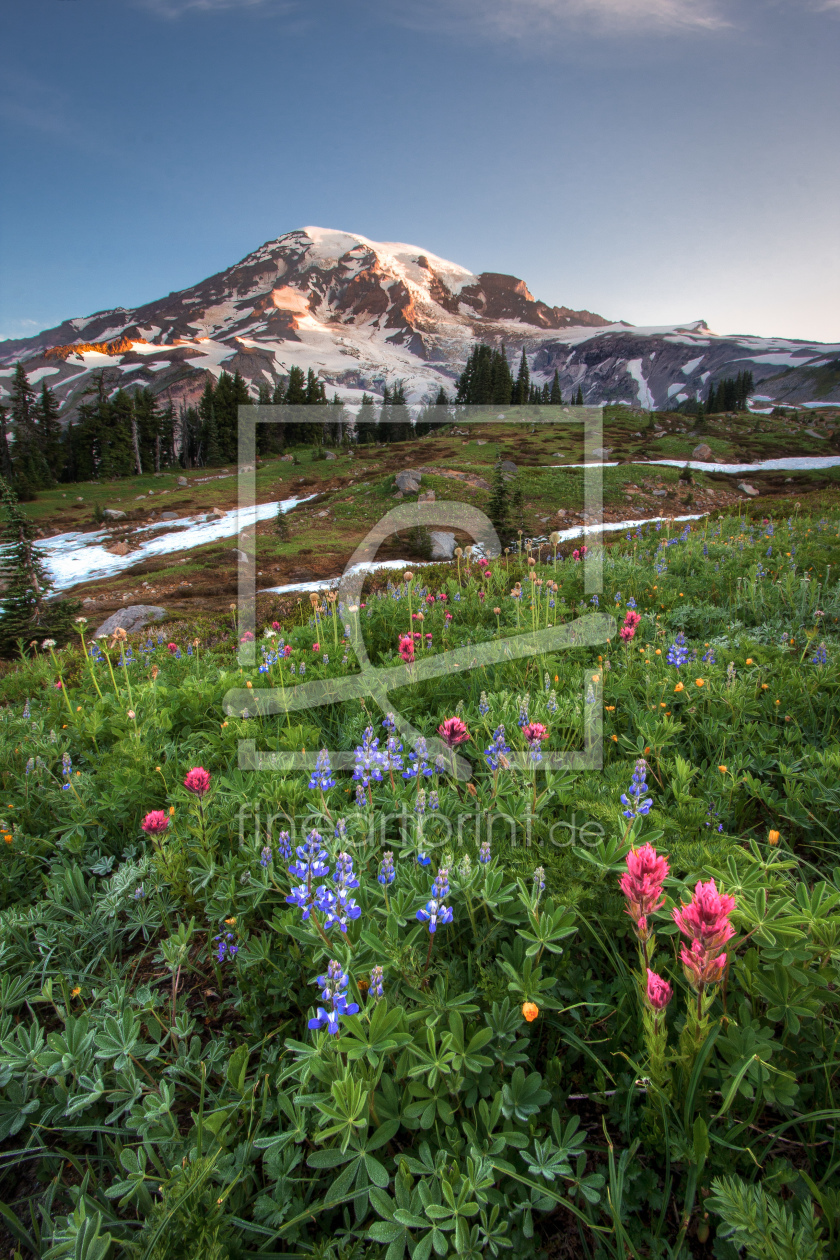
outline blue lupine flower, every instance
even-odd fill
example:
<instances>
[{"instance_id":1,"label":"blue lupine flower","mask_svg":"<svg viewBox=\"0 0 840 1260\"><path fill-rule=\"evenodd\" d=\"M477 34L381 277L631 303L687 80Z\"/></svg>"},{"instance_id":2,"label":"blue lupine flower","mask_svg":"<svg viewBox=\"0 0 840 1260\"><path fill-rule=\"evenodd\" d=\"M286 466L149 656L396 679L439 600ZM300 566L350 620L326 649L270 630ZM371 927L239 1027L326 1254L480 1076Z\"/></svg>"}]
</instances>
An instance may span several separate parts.
<instances>
[{"instance_id":1,"label":"blue lupine flower","mask_svg":"<svg viewBox=\"0 0 840 1260\"><path fill-rule=\"evenodd\" d=\"M314 880L326 877L329 873L329 868L326 861L327 853L323 846L323 837L314 830L309 833L303 846L299 846L296 850L298 860L288 867L289 873L301 879L305 879L310 883Z\"/></svg>"},{"instance_id":2,"label":"blue lupine flower","mask_svg":"<svg viewBox=\"0 0 840 1260\"><path fill-rule=\"evenodd\" d=\"M489 703L488 703L486 694L483 690L480 695L479 706L478 704L479 713L483 716L489 712Z\"/></svg>"},{"instance_id":3,"label":"blue lupine flower","mask_svg":"<svg viewBox=\"0 0 840 1260\"><path fill-rule=\"evenodd\" d=\"M326 1006L317 1008L316 1016L308 1020L308 1028L316 1030L326 1027L330 1034L337 1034L339 1030L339 1019L343 1016L356 1014L359 1009L358 1004L347 1002L344 992L349 982L349 976L342 970L341 964L331 959L326 975L317 977L317 982L322 988L321 996Z\"/></svg>"},{"instance_id":4,"label":"blue lupine flower","mask_svg":"<svg viewBox=\"0 0 840 1260\"><path fill-rule=\"evenodd\" d=\"M390 733L394 733L396 731L396 727L393 713L389 712L386 715L381 725Z\"/></svg>"},{"instance_id":5,"label":"blue lupine flower","mask_svg":"<svg viewBox=\"0 0 840 1260\"><path fill-rule=\"evenodd\" d=\"M481 864L486 864L490 862L492 857L491 848L491 842L487 840L482 842L479 849L478 860Z\"/></svg>"},{"instance_id":6,"label":"blue lupine flower","mask_svg":"<svg viewBox=\"0 0 840 1260\"><path fill-rule=\"evenodd\" d=\"M549 698L547 702L547 710L549 714L556 714L558 706L555 691L552 689L549 695Z\"/></svg>"},{"instance_id":7,"label":"blue lupine flower","mask_svg":"<svg viewBox=\"0 0 840 1260\"><path fill-rule=\"evenodd\" d=\"M384 996L384 971L381 965L373 966L371 973L369 993L377 1000Z\"/></svg>"},{"instance_id":8,"label":"blue lupine flower","mask_svg":"<svg viewBox=\"0 0 840 1260\"><path fill-rule=\"evenodd\" d=\"M545 890L545 872L543 866L539 866L534 870L533 877L533 883L534 891L540 893Z\"/></svg>"},{"instance_id":9,"label":"blue lupine flower","mask_svg":"<svg viewBox=\"0 0 840 1260\"><path fill-rule=\"evenodd\" d=\"M434 934L439 923L445 925L453 921L453 911L451 907L440 905L436 899L430 899L424 908L416 911L416 918L423 922L428 922L430 934Z\"/></svg>"},{"instance_id":10,"label":"blue lupine flower","mask_svg":"<svg viewBox=\"0 0 840 1260\"><path fill-rule=\"evenodd\" d=\"M397 736L392 734L387 739L386 746L381 755L382 761L382 769L392 772L396 771L401 772L403 763L402 750L402 745Z\"/></svg>"},{"instance_id":11,"label":"blue lupine flower","mask_svg":"<svg viewBox=\"0 0 840 1260\"><path fill-rule=\"evenodd\" d=\"M821 643L811 658L811 663L817 665L823 665L827 663L827 651L824 643Z\"/></svg>"},{"instance_id":12,"label":"blue lupine flower","mask_svg":"<svg viewBox=\"0 0 840 1260\"><path fill-rule=\"evenodd\" d=\"M331 765L328 750L322 749L318 754L316 764L311 776L309 784L309 789L318 789L325 791L334 786L336 781L332 778Z\"/></svg>"},{"instance_id":13,"label":"blue lupine flower","mask_svg":"<svg viewBox=\"0 0 840 1260\"><path fill-rule=\"evenodd\" d=\"M346 822L343 818L339 818L336 823L334 830L334 836L339 842L343 842L346 835L347 826Z\"/></svg>"},{"instance_id":14,"label":"blue lupine flower","mask_svg":"<svg viewBox=\"0 0 840 1260\"><path fill-rule=\"evenodd\" d=\"M419 865L423 866L427 866L431 863L431 858L424 853L426 852L420 851L417 855L416 859Z\"/></svg>"},{"instance_id":15,"label":"blue lupine flower","mask_svg":"<svg viewBox=\"0 0 840 1260\"><path fill-rule=\"evenodd\" d=\"M508 763L505 754L510 753L510 748L505 739L505 728L503 724L495 730L493 741L489 747L484 750L485 759L489 768L495 772L501 767L508 768Z\"/></svg>"},{"instance_id":16,"label":"blue lupine flower","mask_svg":"<svg viewBox=\"0 0 840 1260\"><path fill-rule=\"evenodd\" d=\"M378 882L384 886L387 886L394 882L396 875L394 864L394 856L392 851L386 851L383 855L378 876Z\"/></svg>"},{"instance_id":17,"label":"blue lupine flower","mask_svg":"<svg viewBox=\"0 0 840 1260\"><path fill-rule=\"evenodd\" d=\"M324 907L326 911L325 929L329 930L337 924L342 932L346 934L348 927L348 920L354 920L360 917L361 909L358 905L350 896L348 891L344 888L340 888L335 894L328 894L329 900L329 905Z\"/></svg>"},{"instance_id":18,"label":"blue lupine flower","mask_svg":"<svg viewBox=\"0 0 840 1260\"><path fill-rule=\"evenodd\" d=\"M340 852L337 857L333 880L339 888L352 889L359 887L359 881L353 869L353 858L348 852Z\"/></svg>"},{"instance_id":19,"label":"blue lupine flower","mask_svg":"<svg viewBox=\"0 0 840 1260\"><path fill-rule=\"evenodd\" d=\"M227 957L234 958L238 951L238 947L234 942L234 937L232 933L228 932L216 936L214 939L217 945L217 961L221 963Z\"/></svg>"},{"instance_id":20,"label":"blue lupine flower","mask_svg":"<svg viewBox=\"0 0 840 1260\"><path fill-rule=\"evenodd\" d=\"M141 883L135 890L133 897L134 900L143 900L145 897L145 892L144 888Z\"/></svg>"},{"instance_id":21,"label":"blue lupine flower","mask_svg":"<svg viewBox=\"0 0 840 1260\"><path fill-rule=\"evenodd\" d=\"M621 603L622 596L620 591L616 593L614 599L615 604L618 605Z\"/></svg>"},{"instance_id":22,"label":"blue lupine flower","mask_svg":"<svg viewBox=\"0 0 840 1260\"><path fill-rule=\"evenodd\" d=\"M281 861L286 862L291 858L292 851L291 838L289 831L280 831L278 838L278 853Z\"/></svg>"},{"instance_id":23,"label":"blue lupine flower","mask_svg":"<svg viewBox=\"0 0 840 1260\"><path fill-rule=\"evenodd\" d=\"M382 782L382 755L378 750L379 741L374 736L373 728L369 725L365 730L362 744L356 747L355 754L355 769L352 777L361 787L366 787L372 782Z\"/></svg>"},{"instance_id":24,"label":"blue lupine flower","mask_svg":"<svg viewBox=\"0 0 840 1260\"><path fill-rule=\"evenodd\" d=\"M709 650L703 655L702 659L703 663L716 664L716 656L713 648L709 648Z\"/></svg>"},{"instance_id":25,"label":"blue lupine flower","mask_svg":"<svg viewBox=\"0 0 840 1260\"><path fill-rule=\"evenodd\" d=\"M449 768L445 757L442 753L436 754L434 765L434 773L439 776L439 775L446 774L448 769Z\"/></svg>"},{"instance_id":26,"label":"blue lupine flower","mask_svg":"<svg viewBox=\"0 0 840 1260\"><path fill-rule=\"evenodd\" d=\"M271 864L272 858L272 851L269 845L262 848L260 860L261 867L266 868Z\"/></svg>"},{"instance_id":27,"label":"blue lupine flower","mask_svg":"<svg viewBox=\"0 0 840 1260\"><path fill-rule=\"evenodd\" d=\"M425 790L421 788L418 790L413 811L420 816L424 815L426 811L426 795Z\"/></svg>"},{"instance_id":28,"label":"blue lupine flower","mask_svg":"<svg viewBox=\"0 0 840 1260\"><path fill-rule=\"evenodd\" d=\"M65 751L62 755L62 763L63 769L62 771L64 778L68 779L71 777L72 769L72 761L70 755Z\"/></svg>"},{"instance_id":29,"label":"blue lupine flower","mask_svg":"<svg viewBox=\"0 0 840 1260\"><path fill-rule=\"evenodd\" d=\"M450 892L450 887L448 879L449 871L447 867L441 867L433 882L432 892L435 898L439 901L443 900Z\"/></svg>"},{"instance_id":30,"label":"blue lupine flower","mask_svg":"<svg viewBox=\"0 0 840 1260\"><path fill-rule=\"evenodd\" d=\"M629 819L647 815L652 805L652 798L643 799L645 793L649 790L646 781L647 766L644 759L640 758L636 763L628 793L620 796L621 803L627 807L623 812L623 816Z\"/></svg>"},{"instance_id":31,"label":"blue lupine flower","mask_svg":"<svg viewBox=\"0 0 840 1260\"><path fill-rule=\"evenodd\" d=\"M361 783L357 783L355 793L355 797L356 803L359 808L364 808L367 804L367 799L364 788Z\"/></svg>"},{"instance_id":32,"label":"blue lupine flower","mask_svg":"<svg viewBox=\"0 0 840 1260\"><path fill-rule=\"evenodd\" d=\"M635 599L631 597L631 598L626 601L626 607L635 610L637 605Z\"/></svg>"},{"instance_id":33,"label":"blue lupine flower","mask_svg":"<svg viewBox=\"0 0 840 1260\"><path fill-rule=\"evenodd\" d=\"M682 632L678 632L674 642L669 649L667 655L667 661L677 669L686 664L690 659L690 650L687 648L685 636Z\"/></svg>"},{"instance_id":34,"label":"blue lupine flower","mask_svg":"<svg viewBox=\"0 0 840 1260\"><path fill-rule=\"evenodd\" d=\"M438 811L440 804L438 790L433 790L429 792L428 803L429 808L433 811Z\"/></svg>"},{"instance_id":35,"label":"blue lupine flower","mask_svg":"<svg viewBox=\"0 0 840 1260\"><path fill-rule=\"evenodd\" d=\"M590 603L596 607L600 606L599 605L599 598L597 595L593 595L590 600Z\"/></svg>"},{"instance_id":36,"label":"blue lupine flower","mask_svg":"<svg viewBox=\"0 0 840 1260\"><path fill-rule=\"evenodd\" d=\"M519 700L519 716L517 720L517 723L520 728L528 724L528 713L530 698L527 696Z\"/></svg>"},{"instance_id":37,"label":"blue lupine flower","mask_svg":"<svg viewBox=\"0 0 840 1260\"><path fill-rule=\"evenodd\" d=\"M430 777L433 771L427 762L427 744L425 738L421 736L416 741L407 766L401 777L407 780L421 776Z\"/></svg>"}]
</instances>

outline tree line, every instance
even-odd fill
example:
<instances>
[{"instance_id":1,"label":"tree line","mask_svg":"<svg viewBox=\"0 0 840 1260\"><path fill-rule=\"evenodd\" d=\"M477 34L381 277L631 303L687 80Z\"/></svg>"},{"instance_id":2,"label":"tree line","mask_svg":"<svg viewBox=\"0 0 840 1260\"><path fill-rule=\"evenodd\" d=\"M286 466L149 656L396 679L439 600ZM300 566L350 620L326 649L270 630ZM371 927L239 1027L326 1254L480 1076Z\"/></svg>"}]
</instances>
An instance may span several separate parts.
<instances>
[{"instance_id":1,"label":"tree line","mask_svg":"<svg viewBox=\"0 0 840 1260\"><path fill-rule=\"evenodd\" d=\"M496 348L481 343L472 350L464 370L457 380L455 402L464 405L561 405L563 401L557 370L550 385L547 381L541 386L531 381L526 355L523 349L515 379L508 361L505 347ZM570 401L570 405L584 405L581 387Z\"/></svg>"}]
</instances>

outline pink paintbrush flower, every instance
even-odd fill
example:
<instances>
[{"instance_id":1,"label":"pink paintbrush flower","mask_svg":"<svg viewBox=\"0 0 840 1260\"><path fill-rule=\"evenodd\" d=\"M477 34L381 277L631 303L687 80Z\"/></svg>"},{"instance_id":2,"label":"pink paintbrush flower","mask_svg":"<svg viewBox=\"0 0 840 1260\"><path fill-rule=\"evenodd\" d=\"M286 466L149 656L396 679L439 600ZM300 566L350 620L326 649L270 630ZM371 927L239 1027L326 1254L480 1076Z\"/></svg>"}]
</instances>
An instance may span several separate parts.
<instances>
[{"instance_id":1,"label":"pink paintbrush flower","mask_svg":"<svg viewBox=\"0 0 840 1260\"><path fill-rule=\"evenodd\" d=\"M631 849L626 858L627 870L618 882L627 902L626 911L636 924L640 936L644 939L647 933L647 917L661 906L664 900L663 884L669 873L669 866L666 858L658 854L651 844L647 843L636 849Z\"/></svg>"},{"instance_id":2,"label":"pink paintbrush flower","mask_svg":"<svg viewBox=\"0 0 840 1260\"><path fill-rule=\"evenodd\" d=\"M547 728L542 724L538 722L530 722L522 728L522 733L528 743L533 747L534 745L538 746L547 738L549 733Z\"/></svg>"},{"instance_id":3,"label":"pink paintbrush flower","mask_svg":"<svg viewBox=\"0 0 840 1260\"><path fill-rule=\"evenodd\" d=\"M184 781L184 786L191 792L200 798L206 794L210 787L211 775L202 767L195 767L188 772Z\"/></svg>"},{"instance_id":4,"label":"pink paintbrush flower","mask_svg":"<svg viewBox=\"0 0 840 1260\"><path fill-rule=\"evenodd\" d=\"M415 651L413 637L406 635L399 638L399 653L405 663L412 663L414 660Z\"/></svg>"},{"instance_id":5,"label":"pink paintbrush flower","mask_svg":"<svg viewBox=\"0 0 840 1260\"><path fill-rule=\"evenodd\" d=\"M660 1012L665 1010L673 995L673 987L648 967L647 974L647 985L646 994L648 1002L654 1011Z\"/></svg>"},{"instance_id":6,"label":"pink paintbrush flower","mask_svg":"<svg viewBox=\"0 0 840 1260\"><path fill-rule=\"evenodd\" d=\"M735 933L728 916L734 911L736 902L733 896L718 892L714 879L706 883L698 882L691 902L672 911L674 921L682 933L691 940L699 942L705 951L718 951Z\"/></svg>"},{"instance_id":7,"label":"pink paintbrush flower","mask_svg":"<svg viewBox=\"0 0 840 1260\"><path fill-rule=\"evenodd\" d=\"M149 812L144 818L141 824L142 829L149 834L159 834L164 832L168 829L169 823L169 816L163 811L159 810Z\"/></svg>"},{"instance_id":8,"label":"pink paintbrush flower","mask_svg":"<svg viewBox=\"0 0 840 1260\"><path fill-rule=\"evenodd\" d=\"M463 720L458 717L450 717L438 726L438 734L449 747L453 748L471 739Z\"/></svg>"}]
</instances>

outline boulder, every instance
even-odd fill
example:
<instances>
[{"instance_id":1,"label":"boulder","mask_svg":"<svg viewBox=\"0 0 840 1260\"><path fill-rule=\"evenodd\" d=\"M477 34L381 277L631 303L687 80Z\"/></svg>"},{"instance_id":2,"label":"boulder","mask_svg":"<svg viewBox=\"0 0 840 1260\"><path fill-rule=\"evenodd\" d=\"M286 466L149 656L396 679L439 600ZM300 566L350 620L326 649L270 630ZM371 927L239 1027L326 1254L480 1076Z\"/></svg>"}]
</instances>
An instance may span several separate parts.
<instances>
[{"instance_id":1,"label":"boulder","mask_svg":"<svg viewBox=\"0 0 840 1260\"><path fill-rule=\"evenodd\" d=\"M119 541L106 548L109 554L120 556L128 555L129 547L127 543L123 541Z\"/></svg>"},{"instance_id":2,"label":"boulder","mask_svg":"<svg viewBox=\"0 0 840 1260\"><path fill-rule=\"evenodd\" d=\"M325 452L325 459L328 461L333 461L337 459L336 453L329 451Z\"/></svg>"},{"instance_id":3,"label":"boulder","mask_svg":"<svg viewBox=\"0 0 840 1260\"><path fill-rule=\"evenodd\" d=\"M188 486L188 479L180 475L177 480L177 486Z\"/></svg>"},{"instance_id":4,"label":"boulder","mask_svg":"<svg viewBox=\"0 0 840 1260\"><path fill-rule=\"evenodd\" d=\"M431 558L434 560L448 560L453 559L456 542L454 533L443 531L433 531L429 531L432 544Z\"/></svg>"},{"instance_id":5,"label":"boulder","mask_svg":"<svg viewBox=\"0 0 840 1260\"><path fill-rule=\"evenodd\" d=\"M596 447L588 452L588 457L597 460L606 460L611 452L612 448L600 447Z\"/></svg>"},{"instance_id":6,"label":"boulder","mask_svg":"<svg viewBox=\"0 0 840 1260\"><path fill-rule=\"evenodd\" d=\"M759 495L760 491L750 484L745 482L740 482L738 485L738 489L750 497L755 497Z\"/></svg>"},{"instance_id":7,"label":"boulder","mask_svg":"<svg viewBox=\"0 0 840 1260\"><path fill-rule=\"evenodd\" d=\"M151 621L160 621L166 617L166 610L160 607L144 605L132 605L120 609L104 621L96 632L96 636L113 634L116 629L121 628L129 634L138 632Z\"/></svg>"},{"instance_id":8,"label":"boulder","mask_svg":"<svg viewBox=\"0 0 840 1260\"><path fill-rule=\"evenodd\" d=\"M104 520L115 521L126 518L126 512L117 509L105 508L102 513Z\"/></svg>"},{"instance_id":9,"label":"boulder","mask_svg":"<svg viewBox=\"0 0 840 1260\"><path fill-rule=\"evenodd\" d=\"M692 459L708 462L714 460L714 455L710 447L705 443L701 443L692 450Z\"/></svg>"},{"instance_id":10,"label":"boulder","mask_svg":"<svg viewBox=\"0 0 840 1260\"><path fill-rule=\"evenodd\" d=\"M651 492L654 497L665 497L668 492L664 489L656 489Z\"/></svg>"},{"instance_id":11,"label":"boulder","mask_svg":"<svg viewBox=\"0 0 840 1260\"><path fill-rule=\"evenodd\" d=\"M513 462L509 460L503 460L500 464L501 471L504 473L513 475L517 473L518 471L517 465Z\"/></svg>"},{"instance_id":12,"label":"boulder","mask_svg":"<svg viewBox=\"0 0 840 1260\"><path fill-rule=\"evenodd\" d=\"M421 479L421 474L418 470L408 469L397 473L395 479L397 487L403 494L413 494L419 491Z\"/></svg>"},{"instance_id":13,"label":"boulder","mask_svg":"<svg viewBox=\"0 0 840 1260\"><path fill-rule=\"evenodd\" d=\"M239 564L243 564L247 565L251 563L251 557L241 550L236 548L235 548L226 553L227 554L233 556Z\"/></svg>"},{"instance_id":14,"label":"boulder","mask_svg":"<svg viewBox=\"0 0 840 1260\"><path fill-rule=\"evenodd\" d=\"M163 520L174 520L178 519L179 514L175 511L165 511L160 513L160 518Z\"/></svg>"},{"instance_id":15,"label":"boulder","mask_svg":"<svg viewBox=\"0 0 840 1260\"><path fill-rule=\"evenodd\" d=\"M434 490L428 490L428 491L420 493L418 497L418 503L434 503L436 500L436 495Z\"/></svg>"}]
</instances>

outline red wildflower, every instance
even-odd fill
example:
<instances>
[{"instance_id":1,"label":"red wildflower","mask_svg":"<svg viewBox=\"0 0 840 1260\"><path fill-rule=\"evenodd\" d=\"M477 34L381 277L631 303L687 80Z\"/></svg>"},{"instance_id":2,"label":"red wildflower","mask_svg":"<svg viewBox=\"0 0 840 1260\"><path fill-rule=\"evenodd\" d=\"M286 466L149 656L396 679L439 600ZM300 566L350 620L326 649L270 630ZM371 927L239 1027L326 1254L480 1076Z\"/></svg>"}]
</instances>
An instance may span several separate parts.
<instances>
[{"instance_id":1,"label":"red wildflower","mask_svg":"<svg viewBox=\"0 0 840 1260\"><path fill-rule=\"evenodd\" d=\"M406 635L399 638L399 653L405 663L409 663L413 662L415 653L413 637Z\"/></svg>"},{"instance_id":2,"label":"red wildflower","mask_svg":"<svg viewBox=\"0 0 840 1260\"><path fill-rule=\"evenodd\" d=\"M699 942L705 951L718 950L735 934L729 918L735 907L735 898L727 894L719 893L713 879L704 884L701 880L696 884L694 895L690 903L673 910L672 916L680 931L691 940Z\"/></svg>"},{"instance_id":3,"label":"red wildflower","mask_svg":"<svg viewBox=\"0 0 840 1260\"><path fill-rule=\"evenodd\" d=\"M438 726L438 734L451 749L471 738L463 721L458 717L451 717L446 719Z\"/></svg>"},{"instance_id":4,"label":"red wildflower","mask_svg":"<svg viewBox=\"0 0 840 1260\"><path fill-rule=\"evenodd\" d=\"M319 652L320 650L320 644L316 642L317 643L313 643L312 647L312 651L315 652Z\"/></svg>"},{"instance_id":5,"label":"red wildflower","mask_svg":"<svg viewBox=\"0 0 840 1260\"><path fill-rule=\"evenodd\" d=\"M538 745L547 738L549 733L547 728L543 724L536 722L532 722L522 727L522 733L526 740L531 746Z\"/></svg>"},{"instance_id":6,"label":"red wildflower","mask_svg":"<svg viewBox=\"0 0 840 1260\"><path fill-rule=\"evenodd\" d=\"M291 655L293 650L291 645L286 644L283 649L283 656L287 658Z\"/></svg>"},{"instance_id":7,"label":"red wildflower","mask_svg":"<svg viewBox=\"0 0 840 1260\"><path fill-rule=\"evenodd\" d=\"M246 630L241 637L240 642L249 642L254 640L254 634L250 630Z\"/></svg>"},{"instance_id":8,"label":"red wildflower","mask_svg":"<svg viewBox=\"0 0 840 1260\"><path fill-rule=\"evenodd\" d=\"M651 844L647 843L636 849L631 849L626 858L627 872L619 879L620 888L627 902L626 911L636 924L639 936L645 940L647 935L647 917L661 906L664 899L663 884L670 871L667 859L659 855Z\"/></svg>"},{"instance_id":9,"label":"red wildflower","mask_svg":"<svg viewBox=\"0 0 840 1260\"><path fill-rule=\"evenodd\" d=\"M646 994L648 1002L654 1011L663 1011L667 1006L673 995L673 987L648 967L647 974L647 985Z\"/></svg>"},{"instance_id":10,"label":"red wildflower","mask_svg":"<svg viewBox=\"0 0 840 1260\"><path fill-rule=\"evenodd\" d=\"M164 832L168 829L169 823L169 816L163 811L159 810L149 812L144 818L141 824L142 829L147 833L152 834L159 834Z\"/></svg>"},{"instance_id":11,"label":"red wildflower","mask_svg":"<svg viewBox=\"0 0 840 1260\"><path fill-rule=\"evenodd\" d=\"M209 789L211 777L209 773L202 767L195 767L188 772L183 785L191 792L200 798L204 796Z\"/></svg>"},{"instance_id":12,"label":"red wildflower","mask_svg":"<svg viewBox=\"0 0 840 1260\"><path fill-rule=\"evenodd\" d=\"M271 629L278 632L281 628L281 624L277 621L273 621L271 624Z\"/></svg>"},{"instance_id":13,"label":"red wildflower","mask_svg":"<svg viewBox=\"0 0 840 1260\"><path fill-rule=\"evenodd\" d=\"M173 654L178 651L178 647L176 643L170 642L167 646L169 652Z\"/></svg>"}]
</instances>

